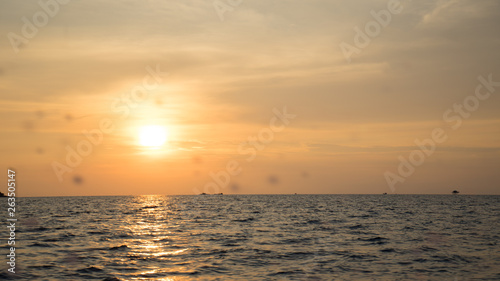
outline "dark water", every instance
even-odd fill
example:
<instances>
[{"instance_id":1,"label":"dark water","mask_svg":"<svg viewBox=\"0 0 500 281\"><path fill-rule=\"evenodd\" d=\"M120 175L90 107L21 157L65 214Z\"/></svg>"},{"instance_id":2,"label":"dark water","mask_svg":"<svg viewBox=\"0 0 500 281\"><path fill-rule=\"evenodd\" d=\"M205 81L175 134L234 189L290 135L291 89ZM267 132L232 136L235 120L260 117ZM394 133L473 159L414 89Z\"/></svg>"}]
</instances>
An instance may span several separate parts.
<instances>
[{"instance_id":1,"label":"dark water","mask_svg":"<svg viewBox=\"0 0 500 281\"><path fill-rule=\"evenodd\" d=\"M201 196L80 197L38 198L18 198L18 212L16 277L23 280L101 280L114 277L123 280L500 280L500 251L499 238L500 196L356 195L274 195L222 196ZM6 273L7 247L3 246L0 279L13 279L13 275ZM6 245L7 231L2 227L2 244Z\"/></svg>"}]
</instances>

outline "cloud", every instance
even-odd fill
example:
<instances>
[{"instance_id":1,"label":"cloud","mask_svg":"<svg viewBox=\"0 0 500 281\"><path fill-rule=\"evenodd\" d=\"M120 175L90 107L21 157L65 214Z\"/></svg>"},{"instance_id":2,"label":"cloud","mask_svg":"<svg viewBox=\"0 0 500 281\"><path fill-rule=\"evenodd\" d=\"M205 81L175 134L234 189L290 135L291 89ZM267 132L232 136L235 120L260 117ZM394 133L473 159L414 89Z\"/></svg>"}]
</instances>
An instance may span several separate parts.
<instances>
[{"instance_id":1,"label":"cloud","mask_svg":"<svg viewBox=\"0 0 500 281\"><path fill-rule=\"evenodd\" d=\"M6 152L14 145L32 153L42 146L45 152L37 158L50 157L55 153L64 153L64 145L54 142L63 139L77 140L83 129L95 128L100 117L112 116L118 131L106 138L106 146L115 148L109 155L99 151L102 158L110 163L127 162L134 171L139 148L134 148L132 127L149 122L163 122L172 128L171 149L176 152L167 161L203 157L204 167L213 161L223 162L237 154L238 145L268 125L274 107L286 106L298 118L259 155L265 167L273 166L267 161L277 155L286 155L311 163L321 158L317 169L327 171L322 179L329 178L329 157L342 154L346 158L334 159L346 175L357 173L341 164L350 163L352 168L369 155L373 167L380 161L394 160L393 155L414 149L413 139L428 137L433 127L443 126L442 115L447 109L474 93L478 76L492 73L495 81L500 80L498 27L500 23L500 4L496 0L403 1L403 13L393 16L390 24L350 63L346 62L339 47L340 42L354 42L355 26L362 27L373 19L370 12L387 8L387 0L334 1L326 0L298 1L245 1L220 20L211 1L199 0L176 1L70 1L16 56L5 36L0 41L0 117L7 123L1 128L4 134L15 132L16 138L1 141ZM459 131L450 133L450 142L437 150L458 157L476 153L482 157L486 154L497 154L498 127L500 99L494 94L487 102L483 102ZM110 106L141 81L148 65L158 65L169 74L145 102L132 111L128 119L118 119ZM0 6L0 33L21 32L23 16L30 18L40 8L36 1L1 1ZM92 178L85 173L85 186L92 186ZM280 186L286 186L286 178L280 174ZM240 183L247 192L248 181ZM37 135L28 140L25 134ZM43 112L43 119L35 112Z\"/></svg>"},{"instance_id":2,"label":"cloud","mask_svg":"<svg viewBox=\"0 0 500 281\"><path fill-rule=\"evenodd\" d=\"M425 14L423 16L420 24L424 26L428 26L432 25L433 27L448 28L452 25L459 25L464 26L464 21L470 21L492 16L499 7L498 1L490 0L482 1L480 2L468 0L442 0L436 2L434 8Z\"/></svg>"}]
</instances>

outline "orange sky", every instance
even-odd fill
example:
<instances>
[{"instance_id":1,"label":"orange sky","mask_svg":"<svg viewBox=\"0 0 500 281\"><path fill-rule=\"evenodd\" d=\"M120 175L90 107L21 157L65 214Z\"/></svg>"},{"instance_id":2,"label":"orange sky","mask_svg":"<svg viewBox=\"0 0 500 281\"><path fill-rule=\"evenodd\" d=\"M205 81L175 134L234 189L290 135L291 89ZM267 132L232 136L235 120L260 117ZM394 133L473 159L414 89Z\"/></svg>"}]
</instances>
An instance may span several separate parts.
<instances>
[{"instance_id":1,"label":"orange sky","mask_svg":"<svg viewBox=\"0 0 500 281\"><path fill-rule=\"evenodd\" d=\"M356 28L364 29L392 1L244 1L219 15L212 1L155 1L116 3L112 1L54 2L44 8L35 1L2 1L0 7L0 81L0 168L17 170L18 196L122 195L135 194L195 194L201 192L248 193L449 193L455 188L466 194L500 194L500 112L500 59L499 50L500 4L496 1L400 1L400 13L392 13L389 22L364 46L347 58L341 47L342 42L356 47ZM397 171L402 160L422 152L414 142L431 138L436 127L442 129L447 138L406 177ZM140 145L140 130L150 124L166 129L167 141L157 148ZM391 185L387 180L388 173L401 179ZM87 155L68 156L79 149ZM85 131L103 134L86 137ZM6 171L0 179L7 183ZM478 99L477 90L485 99Z\"/></svg>"}]
</instances>

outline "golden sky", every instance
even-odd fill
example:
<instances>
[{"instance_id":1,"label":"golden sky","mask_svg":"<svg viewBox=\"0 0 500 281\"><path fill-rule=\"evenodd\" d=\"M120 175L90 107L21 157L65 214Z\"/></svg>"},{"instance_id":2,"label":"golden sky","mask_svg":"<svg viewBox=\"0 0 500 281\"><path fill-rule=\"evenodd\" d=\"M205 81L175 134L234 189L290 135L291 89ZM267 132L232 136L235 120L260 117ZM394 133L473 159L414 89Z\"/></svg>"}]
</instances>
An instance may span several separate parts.
<instances>
[{"instance_id":1,"label":"golden sky","mask_svg":"<svg viewBox=\"0 0 500 281\"><path fill-rule=\"evenodd\" d=\"M0 165L5 172L1 178L7 183L7 168L16 169L19 196L121 195L136 194L195 194L201 192L216 192L244 194L319 193L449 193L456 188L466 194L500 194L500 32L500 4L497 0L394 1L337 1L331 0L247 1L93 1L41 0L40 1L0 1ZM419 148L416 143L432 140L434 131L441 129L444 135L431 151ZM402 159L416 162L408 175L399 171ZM347 57L343 47L347 45L357 49Z\"/></svg>"}]
</instances>

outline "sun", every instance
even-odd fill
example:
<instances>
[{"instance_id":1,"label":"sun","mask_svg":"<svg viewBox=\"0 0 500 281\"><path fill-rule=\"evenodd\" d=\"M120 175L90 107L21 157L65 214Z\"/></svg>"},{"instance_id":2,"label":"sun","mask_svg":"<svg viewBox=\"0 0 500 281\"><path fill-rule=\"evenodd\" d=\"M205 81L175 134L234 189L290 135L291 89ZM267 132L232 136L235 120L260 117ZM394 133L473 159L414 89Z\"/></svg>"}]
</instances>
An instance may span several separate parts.
<instances>
[{"instance_id":1,"label":"sun","mask_svg":"<svg viewBox=\"0 0 500 281\"><path fill-rule=\"evenodd\" d=\"M162 146L166 141L167 139L167 132L165 128L166 127L155 125L151 125L147 126L144 126L140 128L139 133L139 141L140 145L153 148Z\"/></svg>"}]
</instances>

